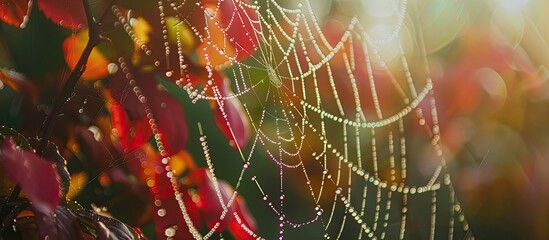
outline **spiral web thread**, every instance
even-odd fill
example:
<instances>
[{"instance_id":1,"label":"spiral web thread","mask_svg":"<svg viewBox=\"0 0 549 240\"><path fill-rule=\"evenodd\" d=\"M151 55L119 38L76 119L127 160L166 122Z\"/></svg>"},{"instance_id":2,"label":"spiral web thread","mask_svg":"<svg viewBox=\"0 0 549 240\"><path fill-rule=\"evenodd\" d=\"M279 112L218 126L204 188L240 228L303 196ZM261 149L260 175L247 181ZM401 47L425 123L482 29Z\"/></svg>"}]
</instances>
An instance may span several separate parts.
<instances>
[{"instance_id":1,"label":"spiral web thread","mask_svg":"<svg viewBox=\"0 0 549 240\"><path fill-rule=\"evenodd\" d=\"M320 224L324 231L313 238L340 239L407 239L411 238L448 239L473 238L455 195L442 152L436 105L421 33L418 38L426 77L420 80L410 71L408 59L399 38L410 4L405 0L394 0L391 5L396 14L392 33L380 40L368 35L356 17L351 20L337 43L330 43L314 14L310 0L283 5L275 0L268 0L260 5L247 3L237 0L220 0L214 8L197 3L193 14L203 14L208 19L215 19L222 1L230 1L235 7L230 24L225 28L207 21L204 36L187 20L178 17L187 15L179 11L188 3L171 0L159 0L160 18L166 29L166 9L174 12L182 25L186 23L208 48L226 57L226 63L215 67L208 61L208 71L223 69L231 78L234 94L224 95L213 80L202 89L193 88L190 80L180 79L177 83L184 88L194 102L203 100L216 101L233 135L236 134L225 112L224 103L234 98L240 98L253 129L252 139L249 148L243 149L236 143L243 165L232 196L228 202L223 201L217 182L213 184L224 210L219 216L220 221L227 217L228 209L234 202L239 189L247 181L253 181L250 186L259 188L266 206L276 215L279 226L279 238L283 238L287 232L297 230L308 225ZM217 45L220 41L210 37L209 32L216 29L224 32L239 24L252 26L253 32L247 32L250 42L257 42L255 54L247 61L236 60L238 53L246 50L236 42L235 53L226 53L226 46ZM296 202L285 202L288 180L303 183L308 201L300 204L311 214L305 219L293 219L285 209ZM426 177L416 177L418 158L411 148L410 135L424 134L431 158L436 159L436 165ZM262 182L270 181L259 176L248 177L245 173L255 165L266 164L264 160L278 167L280 189L269 194L264 190ZM204 234L194 227L180 194L176 177L168 173L187 226L196 239L206 239L213 236L220 223ZM379 85L391 86L401 100L403 105L395 111L383 111ZM186 67L181 48L181 36L177 35L177 52L166 42L166 60L172 54L178 54L179 60L178 69L185 77ZM383 60L380 51L389 46L399 48L398 67L393 67ZM132 32L128 22L114 6L113 10L137 45L150 56L150 50ZM206 135L200 137L208 167L215 180L214 161ZM164 158L162 162L168 170L170 158L164 151L162 136L155 136L157 146ZM235 212L234 217L252 237L264 238L244 224ZM376 69L385 72L390 78L380 81L375 73ZM356 69L366 69L366 77L355 78ZM150 109L146 109L147 117L154 121L151 127L155 133L154 117ZM365 59L365 66L356 65L359 58ZM266 158L252 157L260 150ZM257 20L250 17L249 11L257 13ZM206 95L206 88L211 88L214 95ZM140 95L138 86L133 86L137 97ZM356 52L357 41L363 48ZM124 70L125 62L121 57L120 64ZM223 45L235 39L224 39ZM352 102L343 101L351 95ZM136 82L128 78L130 85Z\"/></svg>"}]
</instances>

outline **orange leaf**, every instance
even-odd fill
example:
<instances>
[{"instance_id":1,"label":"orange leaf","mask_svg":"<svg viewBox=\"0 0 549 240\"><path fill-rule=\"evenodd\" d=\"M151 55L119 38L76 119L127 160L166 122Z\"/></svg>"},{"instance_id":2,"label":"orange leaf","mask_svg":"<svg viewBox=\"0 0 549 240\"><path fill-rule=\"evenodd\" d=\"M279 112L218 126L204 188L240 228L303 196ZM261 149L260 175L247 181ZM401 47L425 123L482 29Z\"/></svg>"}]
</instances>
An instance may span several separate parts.
<instances>
[{"instance_id":1,"label":"orange leaf","mask_svg":"<svg viewBox=\"0 0 549 240\"><path fill-rule=\"evenodd\" d=\"M222 66L229 63L230 58L236 57L236 53L233 46L229 42L224 33L219 25L219 19L215 18L213 19L209 16L205 16L206 22L209 30L202 43L198 46L197 50L198 54L198 60L199 64L204 65L208 64L214 67ZM215 5L206 5L205 7L207 14L213 14L214 8L215 10ZM220 15L218 11L217 17ZM208 44L209 41L212 44Z\"/></svg>"},{"instance_id":2,"label":"orange leaf","mask_svg":"<svg viewBox=\"0 0 549 240\"><path fill-rule=\"evenodd\" d=\"M169 164L175 175L178 176L182 174L186 169L190 169L191 170L196 167L194 165L194 160L192 156L189 152L185 150L181 150L181 151L174 155L170 158Z\"/></svg>"},{"instance_id":3,"label":"orange leaf","mask_svg":"<svg viewBox=\"0 0 549 240\"><path fill-rule=\"evenodd\" d=\"M73 35L70 36L64 40L63 45L63 49L66 62L68 66L72 69L75 67L87 43L89 38L88 33L88 29L86 28ZM87 66L86 64L86 69L82 75L82 79L90 80L103 78L109 75L108 66L110 62L103 56L97 48L94 48L89 56Z\"/></svg>"},{"instance_id":4,"label":"orange leaf","mask_svg":"<svg viewBox=\"0 0 549 240\"><path fill-rule=\"evenodd\" d=\"M67 195L67 199L74 199L84 188L88 182L88 177L86 173L84 172L81 172L77 173L71 174L70 186Z\"/></svg>"},{"instance_id":5,"label":"orange leaf","mask_svg":"<svg viewBox=\"0 0 549 240\"><path fill-rule=\"evenodd\" d=\"M7 84L11 89L21 92L34 101L37 100L37 90L33 83L25 78L25 76L14 71L4 69L0 69L0 89L4 88L3 87L3 83Z\"/></svg>"}]
</instances>

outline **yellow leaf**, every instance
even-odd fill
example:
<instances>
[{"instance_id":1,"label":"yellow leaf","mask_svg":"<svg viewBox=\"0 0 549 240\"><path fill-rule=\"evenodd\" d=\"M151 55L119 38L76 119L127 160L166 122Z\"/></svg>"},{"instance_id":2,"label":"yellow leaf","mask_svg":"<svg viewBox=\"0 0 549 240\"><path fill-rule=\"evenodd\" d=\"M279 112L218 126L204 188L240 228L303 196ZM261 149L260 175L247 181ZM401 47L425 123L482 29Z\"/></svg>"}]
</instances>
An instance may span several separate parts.
<instances>
[{"instance_id":1,"label":"yellow leaf","mask_svg":"<svg viewBox=\"0 0 549 240\"><path fill-rule=\"evenodd\" d=\"M141 47L142 46L147 44L150 40L149 35L152 29L150 25L144 18L139 17L137 18L133 18L131 21L131 25L136 38L138 40L139 44L134 44L135 50L132 57L132 63L135 65L140 65L142 58L141 54L143 53Z\"/></svg>"},{"instance_id":2,"label":"yellow leaf","mask_svg":"<svg viewBox=\"0 0 549 240\"><path fill-rule=\"evenodd\" d=\"M147 44L150 40L149 38L149 34L151 30L151 26L150 25L144 18L140 17L139 17L134 20L136 21L132 21L132 28L135 34L136 38L140 40L143 44ZM136 46L137 49L140 46Z\"/></svg>"},{"instance_id":3,"label":"yellow leaf","mask_svg":"<svg viewBox=\"0 0 549 240\"><path fill-rule=\"evenodd\" d=\"M195 42L194 35L187 25L179 20L175 17L167 17L166 22L168 33L168 40L173 43L177 45L178 34L179 36L180 42L183 53L189 53L194 50Z\"/></svg>"},{"instance_id":4,"label":"yellow leaf","mask_svg":"<svg viewBox=\"0 0 549 240\"><path fill-rule=\"evenodd\" d=\"M203 65L207 65L208 63L215 68L222 67L226 65L230 62L230 57L236 57L236 52L233 46L229 42L219 24L215 24L221 20L217 19L211 19L210 17L206 17L207 20L208 32L207 36L205 36L204 41L198 46L197 50L198 56L198 60L199 64ZM212 44L208 44L209 41ZM215 15L219 16L220 14Z\"/></svg>"},{"instance_id":5,"label":"yellow leaf","mask_svg":"<svg viewBox=\"0 0 549 240\"><path fill-rule=\"evenodd\" d=\"M67 196L68 199L72 199L76 197L83 189L87 183L88 181L88 177L86 173L84 172L81 172L77 173L71 174L70 186L68 191Z\"/></svg>"},{"instance_id":6,"label":"yellow leaf","mask_svg":"<svg viewBox=\"0 0 549 240\"><path fill-rule=\"evenodd\" d=\"M178 176L182 174L187 168L194 168L194 160L190 153L184 150L183 150L172 156L169 163L170 167L174 172L175 175Z\"/></svg>"}]
</instances>

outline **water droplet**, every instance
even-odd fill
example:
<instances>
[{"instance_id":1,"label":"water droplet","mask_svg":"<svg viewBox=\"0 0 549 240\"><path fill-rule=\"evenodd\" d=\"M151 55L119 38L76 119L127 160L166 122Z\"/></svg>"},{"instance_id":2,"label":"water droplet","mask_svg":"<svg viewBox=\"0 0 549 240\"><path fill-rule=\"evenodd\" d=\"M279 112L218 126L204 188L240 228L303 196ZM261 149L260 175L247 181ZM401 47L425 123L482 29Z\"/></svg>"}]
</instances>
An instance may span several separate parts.
<instances>
[{"instance_id":1,"label":"water droplet","mask_svg":"<svg viewBox=\"0 0 549 240\"><path fill-rule=\"evenodd\" d=\"M109 63L107 67L108 73L112 75L116 73L118 70L118 65L114 63Z\"/></svg>"},{"instance_id":2,"label":"water droplet","mask_svg":"<svg viewBox=\"0 0 549 240\"><path fill-rule=\"evenodd\" d=\"M19 27L22 29L25 28L28 22L29 16L27 15L23 17L23 20Z\"/></svg>"},{"instance_id":3,"label":"water droplet","mask_svg":"<svg viewBox=\"0 0 549 240\"><path fill-rule=\"evenodd\" d=\"M159 209L157 212L158 216L163 217L166 215L166 210L164 209Z\"/></svg>"},{"instance_id":4,"label":"water droplet","mask_svg":"<svg viewBox=\"0 0 549 240\"><path fill-rule=\"evenodd\" d=\"M170 228L165 229L165 236L170 237L174 237L175 235L175 229L170 227Z\"/></svg>"},{"instance_id":5,"label":"water droplet","mask_svg":"<svg viewBox=\"0 0 549 240\"><path fill-rule=\"evenodd\" d=\"M139 99L141 103L146 103L146 99L147 100L145 96L140 96Z\"/></svg>"},{"instance_id":6,"label":"water droplet","mask_svg":"<svg viewBox=\"0 0 549 240\"><path fill-rule=\"evenodd\" d=\"M93 135L94 139L99 142L100 141L102 141L102 137L103 138L101 130L97 127L97 126L93 125L89 127L88 130L89 131L94 134Z\"/></svg>"}]
</instances>

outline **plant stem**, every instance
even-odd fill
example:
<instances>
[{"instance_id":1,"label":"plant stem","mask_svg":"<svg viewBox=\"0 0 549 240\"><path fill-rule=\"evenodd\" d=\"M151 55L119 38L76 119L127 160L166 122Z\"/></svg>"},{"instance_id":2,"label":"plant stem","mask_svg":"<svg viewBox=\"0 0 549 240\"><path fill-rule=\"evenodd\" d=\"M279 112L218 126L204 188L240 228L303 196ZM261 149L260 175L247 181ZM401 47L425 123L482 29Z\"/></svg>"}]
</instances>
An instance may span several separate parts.
<instances>
[{"instance_id":1,"label":"plant stem","mask_svg":"<svg viewBox=\"0 0 549 240\"><path fill-rule=\"evenodd\" d=\"M43 133L41 137L39 145L37 149L37 154L42 155L44 151L48 144L48 140L53 130L55 122L64 104L72 93L77 82L80 78L85 69L88 58L94 46L99 43L92 40L91 36L75 68L71 72L60 94L54 101L53 107L51 112L48 116L46 120Z\"/></svg>"},{"instance_id":2,"label":"plant stem","mask_svg":"<svg viewBox=\"0 0 549 240\"><path fill-rule=\"evenodd\" d=\"M48 145L50 136L52 134L58 115L59 115L64 104L68 99L74 90L76 84L85 70L87 62L93 48L101 42L102 38L99 32L99 24L94 21L89 4L88 0L83 0L83 5L88 23L89 35L89 39L75 67L71 72L66 81L60 93L54 100L52 110L46 119L43 132L37 149L37 154L41 156ZM9 212L10 203L14 202L18 197L22 189L19 183L17 183L6 203L2 207L0 211L0 221L3 221Z\"/></svg>"}]
</instances>

